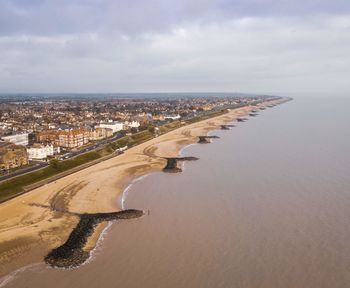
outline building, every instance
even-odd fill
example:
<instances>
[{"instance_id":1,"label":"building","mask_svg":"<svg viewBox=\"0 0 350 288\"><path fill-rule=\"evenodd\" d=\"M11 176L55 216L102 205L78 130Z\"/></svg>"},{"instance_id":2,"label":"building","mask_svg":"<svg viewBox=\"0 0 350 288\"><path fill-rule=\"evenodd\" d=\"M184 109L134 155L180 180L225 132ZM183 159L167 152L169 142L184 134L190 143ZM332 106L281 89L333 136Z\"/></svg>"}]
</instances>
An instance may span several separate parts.
<instances>
[{"instance_id":1,"label":"building","mask_svg":"<svg viewBox=\"0 0 350 288\"><path fill-rule=\"evenodd\" d=\"M28 158L27 154L26 149L24 146L16 145L12 143L8 142L0 142L0 169L3 170L7 170L18 167L29 164L28 163Z\"/></svg>"},{"instance_id":2,"label":"building","mask_svg":"<svg viewBox=\"0 0 350 288\"><path fill-rule=\"evenodd\" d=\"M52 156L55 154L60 153L60 149L59 147L55 147L51 144L52 145L47 145L45 146L41 144L34 144L32 147L28 148L27 147L28 158L31 160L41 160L45 159L50 156Z\"/></svg>"},{"instance_id":3,"label":"building","mask_svg":"<svg viewBox=\"0 0 350 288\"><path fill-rule=\"evenodd\" d=\"M126 126L130 128L139 128L140 126L140 122L136 121L127 122L129 121L127 121L123 124Z\"/></svg>"},{"instance_id":4,"label":"building","mask_svg":"<svg viewBox=\"0 0 350 288\"><path fill-rule=\"evenodd\" d=\"M173 114L169 114L164 116L165 118L166 119L177 120L181 118L181 117L178 113L177 115Z\"/></svg>"},{"instance_id":5,"label":"building","mask_svg":"<svg viewBox=\"0 0 350 288\"><path fill-rule=\"evenodd\" d=\"M42 143L57 144L58 146L59 138L59 131L51 130L45 130L47 131L43 131L37 132L36 137L36 141Z\"/></svg>"},{"instance_id":6,"label":"building","mask_svg":"<svg viewBox=\"0 0 350 288\"><path fill-rule=\"evenodd\" d=\"M58 135L58 146L65 148L70 148L68 149L80 147L88 143L89 141L89 133L87 130L83 129L72 129L74 130L64 131L60 131Z\"/></svg>"},{"instance_id":7,"label":"building","mask_svg":"<svg viewBox=\"0 0 350 288\"><path fill-rule=\"evenodd\" d=\"M80 147L88 143L89 139L89 131L82 129L73 129L65 131L49 130L43 131L37 133L36 138L37 142L61 147L66 148L75 148Z\"/></svg>"},{"instance_id":8,"label":"building","mask_svg":"<svg viewBox=\"0 0 350 288\"><path fill-rule=\"evenodd\" d=\"M3 140L6 141L10 142L16 145L27 146L28 144L28 133L21 133L23 134L18 134L7 136L2 137Z\"/></svg>"},{"instance_id":9,"label":"building","mask_svg":"<svg viewBox=\"0 0 350 288\"><path fill-rule=\"evenodd\" d=\"M89 140L91 141L95 141L105 139L109 137L113 136L113 130L109 128L101 128L99 127L90 131L89 132Z\"/></svg>"},{"instance_id":10,"label":"building","mask_svg":"<svg viewBox=\"0 0 350 288\"><path fill-rule=\"evenodd\" d=\"M97 126L94 128L105 128L112 129L113 133L115 133L124 129L124 124L121 122L108 122L106 123L101 123Z\"/></svg>"},{"instance_id":11,"label":"building","mask_svg":"<svg viewBox=\"0 0 350 288\"><path fill-rule=\"evenodd\" d=\"M135 121L139 122L140 124L140 126L146 126L154 120L151 114L147 113L149 114L143 113L145 114L140 114L134 117Z\"/></svg>"},{"instance_id":12,"label":"building","mask_svg":"<svg viewBox=\"0 0 350 288\"><path fill-rule=\"evenodd\" d=\"M153 118L154 121L164 121L165 120L165 116L161 114L157 115L154 115Z\"/></svg>"}]
</instances>

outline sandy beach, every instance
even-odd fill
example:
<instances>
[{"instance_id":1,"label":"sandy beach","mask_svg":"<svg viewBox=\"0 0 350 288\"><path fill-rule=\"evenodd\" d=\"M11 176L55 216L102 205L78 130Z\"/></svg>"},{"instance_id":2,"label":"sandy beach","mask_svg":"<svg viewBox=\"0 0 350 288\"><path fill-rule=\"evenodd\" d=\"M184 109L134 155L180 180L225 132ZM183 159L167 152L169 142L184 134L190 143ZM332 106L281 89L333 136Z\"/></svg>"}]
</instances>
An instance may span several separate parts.
<instances>
[{"instance_id":1,"label":"sandy beach","mask_svg":"<svg viewBox=\"0 0 350 288\"><path fill-rule=\"evenodd\" d=\"M164 167L166 160L162 157L173 157L178 156L180 149L186 145L197 142L199 135L205 135L211 130L217 129L221 125L232 121L239 117L246 116L254 107L249 106L232 110L225 114L182 127L127 150L124 154L107 160L43 186L0 205L0 277L31 263L41 262L46 254L52 249L62 244L80 219L72 213L91 213L116 211L120 210L118 198L123 191L132 180L153 171L159 171ZM84 249L93 249L105 224L100 224ZM55 209L69 211L68 213L54 211ZM266 106L272 104L272 101L259 106ZM283 99L274 101L275 103L287 101Z\"/></svg>"}]
</instances>

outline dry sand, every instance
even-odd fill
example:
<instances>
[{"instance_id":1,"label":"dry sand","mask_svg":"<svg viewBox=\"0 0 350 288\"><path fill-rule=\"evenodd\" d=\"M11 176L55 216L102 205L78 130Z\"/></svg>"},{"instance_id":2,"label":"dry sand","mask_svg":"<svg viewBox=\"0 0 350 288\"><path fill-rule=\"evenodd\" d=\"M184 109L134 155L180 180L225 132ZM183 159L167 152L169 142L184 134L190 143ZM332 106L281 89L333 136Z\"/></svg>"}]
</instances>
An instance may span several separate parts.
<instances>
[{"instance_id":1,"label":"dry sand","mask_svg":"<svg viewBox=\"0 0 350 288\"><path fill-rule=\"evenodd\" d=\"M73 212L83 213L106 212L120 210L118 197L132 179L153 171L160 171L165 165L165 161L162 157L176 157L183 146L198 141L197 136L204 135L209 131L217 128L221 125L248 114L254 107L248 106L232 110L225 114L182 127L125 151L125 153L75 173L43 186L0 205L0 277L14 270L29 264L42 261L45 255L52 249L62 244L68 237L71 231L78 222L78 217L69 213L55 212L52 208L61 209ZM87 244L89 249L93 248L104 226L100 225Z\"/></svg>"}]
</instances>

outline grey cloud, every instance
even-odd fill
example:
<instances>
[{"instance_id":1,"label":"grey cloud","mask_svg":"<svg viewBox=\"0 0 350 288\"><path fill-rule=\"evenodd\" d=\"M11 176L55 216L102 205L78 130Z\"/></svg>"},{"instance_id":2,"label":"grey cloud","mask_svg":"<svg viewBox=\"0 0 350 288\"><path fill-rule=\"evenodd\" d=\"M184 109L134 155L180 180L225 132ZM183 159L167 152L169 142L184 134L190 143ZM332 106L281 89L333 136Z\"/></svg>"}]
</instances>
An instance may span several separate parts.
<instances>
[{"instance_id":1,"label":"grey cloud","mask_svg":"<svg viewBox=\"0 0 350 288\"><path fill-rule=\"evenodd\" d=\"M118 0L2 0L0 12L0 92L53 92L194 91L241 91L266 93L292 91L348 91L348 80L350 76L350 14L348 1L316 1L228 0L180 0L176 1L162 0L134 0L129 2Z\"/></svg>"},{"instance_id":2,"label":"grey cloud","mask_svg":"<svg viewBox=\"0 0 350 288\"><path fill-rule=\"evenodd\" d=\"M4 58L0 62L0 91L42 91L66 92L155 91L245 91L249 92L308 91L347 91L350 68L350 60L348 53L350 46L349 26L350 18L345 17L316 18L311 21L296 21L271 18L250 18L205 25L196 23L184 25L167 33L156 33L135 37L107 37L96 34L79 34L56 37L30 36L9 37L0 39L0 54Z\"/></svg>"},{"instance_id":3,"label":"grey cloud","mask_svg":"<svg viewBox=\"0 0 350 288\"><path fill-rule=\"evenodd\" d=\"M286 0L279 1L273 0L179 0L175 1L165 0L136 0L130 1L116 0L2 0L0 14L0 35L20 34L43 35L51 35L75 33L86 33L108 31L114 31L125 34L135 34L156 31L165 31L183 23L197 21L206 23L211 22L218 22L241 17L272 17L295 16L307 16L319 14L347 14L350 10L350 2L346 0L336 0L332 1L326 0L296 0L292 1Z\"/></svg>"}]
</instances>

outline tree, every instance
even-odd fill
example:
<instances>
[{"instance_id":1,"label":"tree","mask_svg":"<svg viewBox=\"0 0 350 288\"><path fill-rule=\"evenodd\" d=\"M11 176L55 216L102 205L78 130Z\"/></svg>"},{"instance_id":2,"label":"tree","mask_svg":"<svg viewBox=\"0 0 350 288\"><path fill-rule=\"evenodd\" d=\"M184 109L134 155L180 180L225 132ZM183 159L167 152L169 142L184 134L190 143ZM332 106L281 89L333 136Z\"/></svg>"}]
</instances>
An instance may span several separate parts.
<instances>
[{"instance_id":1,"label":"tree","mask_svg":"<svg viewBox=\"0 0 350 288\"><path fill-rule=\"evenodd\" d=\"M148 127L148 131L151 133L154 133L155 131L155 127L153 125L149 125Z\"/></svg>"}]
</instances>

